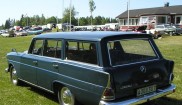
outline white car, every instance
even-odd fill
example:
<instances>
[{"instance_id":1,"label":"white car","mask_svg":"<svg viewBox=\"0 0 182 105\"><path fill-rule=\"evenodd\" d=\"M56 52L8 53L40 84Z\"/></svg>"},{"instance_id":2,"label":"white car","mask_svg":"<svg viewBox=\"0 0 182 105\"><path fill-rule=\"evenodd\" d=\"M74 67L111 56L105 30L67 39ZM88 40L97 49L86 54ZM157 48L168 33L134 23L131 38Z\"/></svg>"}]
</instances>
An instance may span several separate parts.
<instances>
[{"instance_id":1,"label":"white car","mask_svg":"<svg viewBox=\"0 0 182 105\"><path fill-rule=\"evenodd\" d=\"M175 34L179 35L182 34L182 27L181 29L180 25L172 25L173 28L175 28Z\"/></svg>"},{"instance_id":2,"label":"white car","mask_svg":"<svg viewBox=\"0 0 182 105\"><path fill-rule=\"evenodd\" d=\"M8 33L2 33L1 36L5 37L9 37L11 35Z\"/></svg>"},{"instance_id":3,"label":"white car","mask_svg":"<svg viewBox=\"0 0 182 105\"><path fill-rule=\"evenodd\" d=\"M27 36L28 33L27 32L22 30L22 31L15 32L16 36Z\"/></svg>"},{"instance_id":4,"label":"white car","mask_svg":"<svg viewBox=\"0 0 182 105\"><path fill-rule=\"evenodd\" d=\"M156 25L154 29L146 30L146 33L151 34L153 34L154 38L157 38L164 34L168 34L172 35L175 34L175 28L168 24L163 24L161 25Z\"/></svg>"}]
</instances>

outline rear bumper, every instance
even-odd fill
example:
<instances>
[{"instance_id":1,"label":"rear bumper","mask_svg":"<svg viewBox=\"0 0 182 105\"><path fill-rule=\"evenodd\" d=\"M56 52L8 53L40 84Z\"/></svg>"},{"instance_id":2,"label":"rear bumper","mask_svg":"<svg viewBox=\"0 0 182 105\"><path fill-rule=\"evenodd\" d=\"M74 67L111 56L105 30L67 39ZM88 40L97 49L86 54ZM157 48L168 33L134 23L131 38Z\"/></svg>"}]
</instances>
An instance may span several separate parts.
<instances>
[{"instance_id":1,"label":"rear bumper","mask_svg":"<svg viewBox=\"0 0 182 105\"><path fill-rule=\"evenodd\" d=\"M108 102L104 101L100 101L99 105L132 105L141 104L155 99L165 96L174 92L176 88L177 87L173 84L170 85L170 86L162 90L161 89L159 90L158 88L158 92L152 93L154 94L149 94L142 97L134 98L128 100L118 101L115 102L115 101Z\"/></svg>"}]
</instances>

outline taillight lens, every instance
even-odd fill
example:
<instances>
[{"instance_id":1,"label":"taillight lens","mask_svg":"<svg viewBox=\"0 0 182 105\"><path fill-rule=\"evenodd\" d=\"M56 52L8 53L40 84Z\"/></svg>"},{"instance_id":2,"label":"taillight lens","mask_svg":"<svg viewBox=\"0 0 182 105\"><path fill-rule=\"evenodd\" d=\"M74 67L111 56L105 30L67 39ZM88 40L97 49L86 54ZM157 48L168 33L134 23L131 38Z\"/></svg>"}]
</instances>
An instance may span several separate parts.
<instances>
[{"instance_id":1,"label":"taillight lens","mask_svg":"<svg viewBox=\"0 0 182 105\"><path fill-rule=\"evenodd\" d=\"M103 91L102 100L109 101L116 99L115 98L114 90L110 88L106 88L104 92Z\"/></svg>"}]
</instances>

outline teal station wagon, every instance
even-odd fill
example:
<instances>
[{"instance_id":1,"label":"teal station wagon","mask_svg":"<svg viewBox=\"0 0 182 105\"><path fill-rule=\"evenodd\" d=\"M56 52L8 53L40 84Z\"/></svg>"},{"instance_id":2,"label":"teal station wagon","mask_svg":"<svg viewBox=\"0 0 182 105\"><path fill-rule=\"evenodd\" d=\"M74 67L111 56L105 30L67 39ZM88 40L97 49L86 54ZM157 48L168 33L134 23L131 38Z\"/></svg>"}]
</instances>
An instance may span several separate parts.
<instances>
[{"instance_id":1,"label":"teal station wagon","mask_svg":"<svg viewBox=\"0 0 182 105\"><path fill-rule=\"evenodd\" d=\"M164 59L150 35L138 33L122 32L63 32L59 33L51 33L39 35L34 37L28 50L21 53L14 50L7 54L8 66L5 72L10 72L10 79L14 85L19 85L20 82L24 82L54 94L58 94L59 105L74 105L78 102L85 105L119 105L140 104L165 96L174 92L176 87L172 82L174 77L173 70L174 62L169 60Z\"/></svg>"}]
</instances>

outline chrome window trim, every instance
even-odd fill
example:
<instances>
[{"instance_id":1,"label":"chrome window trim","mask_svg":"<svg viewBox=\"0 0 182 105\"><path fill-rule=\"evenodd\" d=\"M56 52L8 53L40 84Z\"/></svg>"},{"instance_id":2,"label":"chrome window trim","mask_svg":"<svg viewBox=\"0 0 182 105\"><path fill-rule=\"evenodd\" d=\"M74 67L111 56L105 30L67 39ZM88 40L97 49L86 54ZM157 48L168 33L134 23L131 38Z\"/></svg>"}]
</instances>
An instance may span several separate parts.
<instances>
[{"instance_id":1,"label":"chrome window trim","mask_svg":"<svg viewBox=\"0 0 182 105\"><path fill-rule=\"evenodd\" d=\"M104 68L98 65L94 64L93 64L82 62L71 60L64 59L64 60L60 58L56 58L52 57L44 56L32 54L28 54L26 55L33 56L41 58L42 58L46 59L44 58L49 59L53 59L54 61L52 62L55 62L65 64L74 66L83 68L87 68L85 67L84 66L94 67L95 68L102 69ZM97 71L99 70L92 69L92 70ZM85 65L83 66L77 66L79 65ZM74 64L69 64L72 63L74 63ZM9 60L12 61L14 60ZM73 65L75 64L76 64L77 65ZM68 63L69 61L70 63ZM101 69L100 71L102 71Z\"/></svg>"},{"instance_id":2,"label":"chrome window trim","mask_svg":"<svg viewBox=\"0 0 182 105\"><path fill-rule=\"evenodd\" d=\"M157 59L149 60L142 61L138 62L140 61L126 64L114 65L112 65L111 58L109 50L108 46L109 48L108 43L109 42L113 42L120 41L122 40L118 40L108 41L107 44L107 49L109 57L110 66L114 67L118 67L123 66L135 64L142 63L146 62L159 60L159 56L157 52L152 44L151 40L150 40L147 38L133 38L129 39L121 39L124 40L134 40L132 39L141 40L148 40L150 45L151 45L151 46L153 50L156 55Z\"/></svg>"}]
</instances>

